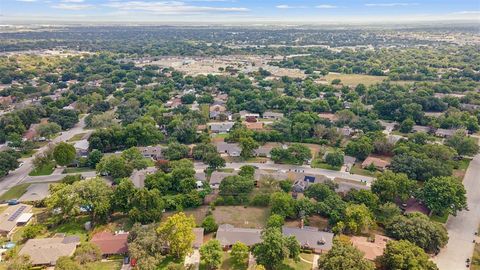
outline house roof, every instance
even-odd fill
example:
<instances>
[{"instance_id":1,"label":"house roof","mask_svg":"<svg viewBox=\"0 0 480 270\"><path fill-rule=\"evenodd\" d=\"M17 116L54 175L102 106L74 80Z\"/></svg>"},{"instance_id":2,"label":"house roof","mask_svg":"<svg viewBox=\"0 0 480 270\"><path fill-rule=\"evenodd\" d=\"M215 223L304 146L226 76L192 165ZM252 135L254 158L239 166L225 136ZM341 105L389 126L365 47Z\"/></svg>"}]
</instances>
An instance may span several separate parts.
<instances>
[{"instance_id":1,"label":"house roof","mask_svg":"<svg viewBox=\"0 0 480 270\"><path fill-rule=\"evenodd\" d=\"M364 253L364 257L369 260L375 260L378 256L382 256L386 247L388 241L392 240L385 236L380 235L376 234L374 237L373 241L371 241L366 237L358 236L354 236L350 238L353 245L358 249Z\"/></svg>"},{"instance_id":2,"label":"house roof","mask_svg":"<svg viewBox=\"0 0 480 270\"><path fill-rule=\"evenodd\" d=\"M220 184L223 180L225 177L237 175L237 173L235 172L230 173L226 172L220 172L216 171L212 173L210 179L210 185L220 185Z\"/></svg>"},{"instance_id":3,"label":"house roof","mask_svg":"<svg viewBox=\"0 0 480 270\"><path fill-rule=\"evenodd\" d=\"M80 140L74 143L74 145L75 149L80 150L88 150L89 146L89 141L87 139L84 139Z\"/></svg>"},{"instance_id":4,"label":"house roof","mask_svg":"<svg viewBox=\"0 0 480 270\"><path fill-rule=\"evenodd\" d=\"M267 111L264 114L263 112L263 117L267 117L280 118L284 117L284 114L282 113Z\"/></svg>"},{"instance_id":5,"label":"house roof","mask_svg":"<svg viewBox=\"0 0 480 270\"><path fill-rule=\"evenodd\" d=\"M202 227L198 228L194 228L193 231L195 238L192 245L193 245L194 248L198 248L203 244L204 228L200 228Z\"/></svg>"},{"instance_id":6,"label":"house roof","mask_svg":"<svg viewBox=\"0 0 480 270\"><path fill-rule=\"evenodd\" d=\"M363 167L367 167L371 164L372 164L376 167L382 168L386 168L389 164L390 166L390 162L375 157L369 156L363 161L362 166Z\"/></svg>"},{"instance_id":7,"label":"house roof","mask_svg":"<svg viewBox=\"0 0 480 270\"><path fill-rule=\"evenodd\" d=\"M218 231L217 229L216 239L219 240L222 246L231 246L237 242L241 242L249 246L256 244L261 242L261 230L257 229L243 228L237 228L232 225L228 224L224 224L219 226Z\"/></svg>"},{"instance_id":8,"label":"house roof","mask_svg":"<svg viewBox=\"0 0 480 270\"><path fill-rule=\"evenodd\" d=\"M254 179L258 181L259 180L260 180L263 178L269 177L273 178L277 180L284 180L289 178L288 174L280 171L277 171L273 172L260 169L256 169L254 175Z\"/></svg>"},{"instance_id":9,"label":"house roof","mask_svg":"<svg viewBox=\"0 0 480 270\"><path fill-rule=\"evenodd\" d=\"M123 254L127 253L128 249L127 245L128 233L122 233L114 234L110 232L99 232L94 235L90 241L95 244L99 247L103 255L119 254Z\"/></svg>"},{"instance_id":10,"label":"house roof","mask_svg":"<svg viewBox=\"0 0 480 270\"><path fill-rule=\"evenodd\" d=\"M143 188L145 185L145 180L147 175L154 173L158 170L157 169L156 167L147 167L146 169L138 170L135 169L130 177L131 180L135 187L139 188Z\"/></svg>"},{"instance_id":11,"label":"house roof","mask_svg":"<svg viewBox=\"0 0 480 270\"><path fill-rule=\"evenodd\" d=\"M32 239L28 240L22 248L19 253L21 255L29 255L33 265L55 265L59 257L64 256L72 256L74 253L78 244L80 243L80 239L75 236L59 236L61 237L46 238Z\"/></svg>"},{"instance_id":12,"label":"house roof","mask_svg":"<svg viewBox=\"0 0 480 270\"><path fill-rule=\"evenodd\" d=\"M220 123L209 123L210 128L212 131L221 132L227 132L234 126L234 122L224 122Z\"/></svg>"},{"instance_id":13,"label":"house roof","mask_svg":"<svg viewBox=\"0 0 480 270\"><path fill-rule=\"evenodd\" d=\"M162 147L160 146L148 146L144 147L138 147L138 150L143 154L141 155L155 156L159 157L162 156Z\"/></svg>"},{"instance_id":14,"label":"house roof","mask_svg":"<svg viewBox=\"0 0 480 270\"><path fill-rule=\"evenodd\" d=\"M430 131L430 127L426 126L414 125L412 129L414 130L412 131L419 132L423 132L428 133Z\"/></svg>"},{"instance_id":15,"label":"house roof","mask_svg":"<svg viewBox=\"0 0 480 270\"><path fill-rule=\"evenodd\" d=\"M282 226L282 233L286 236L294 236L300 244L301 246L311 248L317 250L327 251L331 249L333 244L333 237L334 237L333 233L326 232L320 231L315 227L304 226L303 228Z\"/></svg>"},{"instance_id":16,"label":"house roof","mask_svg":"<svg viewBox=\"0 0 480 270\"><path fill-rule=\"evenodd\" d=\"M18 220L20 216L24 213L28 213L31 211L32 207L31 205L21 204L17 204L19 205L8 206L0 215L0 231L10 233L17 225Z\"/></svg>"},{"instance_id":17,"label":"house roof","mask_svg":"<svg viewBox=\"0 0 480 270\"><path fill-rule=\"evenodd\" d=\"M236 153L240 154L241 152L241 148L239 144L237 143L236 143L217 142L215 144L218 153L225 153L232 154Z\"/></svg>"}]
</instances>

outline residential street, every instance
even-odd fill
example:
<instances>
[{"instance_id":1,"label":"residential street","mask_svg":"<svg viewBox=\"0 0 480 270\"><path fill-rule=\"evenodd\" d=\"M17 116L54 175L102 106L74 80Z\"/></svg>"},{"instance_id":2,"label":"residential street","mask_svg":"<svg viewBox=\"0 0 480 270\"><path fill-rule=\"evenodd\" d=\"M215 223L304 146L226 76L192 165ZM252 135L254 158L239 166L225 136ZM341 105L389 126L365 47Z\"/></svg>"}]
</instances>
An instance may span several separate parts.
<instances>
[{"instance_id":1,"label":"residential street","mask_svg":"<svg viewBox=\"0 0 480 270\"><path fill-rule=\"evenodd\" d=\"M446 247L442 249L439 255L434 258L440 270L461 270L468 269L466 266L466 259L471 257L473 253L474 247L473 239L476 238L474 234L477 230L480 223L480 191L479 187L480 175L480 154L477 154L471 162L466 174L463 182L466 190L467 190L467 199L469 210L458 213L456 217L452 216L448 219L447 226L449 237L449 241Z\"/></svg>"},{"instance_id":2,"label":"residential street","mask_svg":"<svg viewBox=\"0 0 480 270\"><path fill-rule=\"evenodd\" d=\"M20 160L25 163L19 168L0 180L0 196L14 186L26 179L29 173L33 168L32 159L33 161L33 155L32 157ZM53 139L49 144L39 148L35 155L43 153L48 147L48 145L53 145L62 141L66 141L75 135L81 133L86 132L84 128L85 127L84 116L72 129L62 132L62 134Z\"/></svg>"}]
</instances>

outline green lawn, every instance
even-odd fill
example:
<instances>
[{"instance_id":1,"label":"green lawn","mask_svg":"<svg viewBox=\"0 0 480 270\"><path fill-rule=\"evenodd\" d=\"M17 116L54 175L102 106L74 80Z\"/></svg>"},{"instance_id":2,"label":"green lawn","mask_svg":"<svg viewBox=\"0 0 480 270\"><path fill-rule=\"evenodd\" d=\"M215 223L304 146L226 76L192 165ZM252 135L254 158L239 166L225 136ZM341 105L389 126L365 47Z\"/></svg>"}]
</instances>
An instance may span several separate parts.
<instances>
[{"instance_id":1,"label":"green lawn","mask_svg":"<svg viewBox=\"0 0 480 270\"><path fill-rule=\"evenodd\" d=\"M22 196L30 185L30 183L24 183L26 184L21 184L13 187L2 195L0 197L0 201L4 201L12 199L17 199Z\"/></svg>"},{"instance_id":2,"label":"green lawn","mask_svg":"<svg viewBox=\"0 0 480 270\"><path fill-rule=\"evenodd\" d=\"M312 264L301 260L297 262L296 262L291 259L287 259L282 266L279 267L279 270L308 270L312 269ZM303 253L299 255L305 260L311 262L313 259L314 254L307 254Z\"/></svg>"},{"instance_id":3,"label":"green lawn","mask_svg":"<svg viewBox=\"0 0 480 270\"><path fill-rule=\"evenodd\" d=\"M360 164L356 164L351 168L350 173L355 174L366 176L369 176L374 177L376 173L377 172L372 172L368 170L363 169Z\"/></svg>"},{"instance_id":4,"label":"green lawn","mask_svg":"<svg viewBox=\"0 0 480 270\"><path fill-rule=\"evenodd\" d=\"M329 170L340 171L341 167L335 167L328 164L318 159L314 159L311 165L312 168L318 168L325 169Z\"/></svg>"},{"instance_id":5,"label":"green lawn","mask_svg":"<svg viewBox=\"0 0 480 270\"><path fill-rule=\"evenodd\" d=\"M229 253L225 252L223 254L222 263L218 269L223 270L229 270L234 269L232 263ZM200 265L199 269L202 270L206 270L207 268L204 263L200 263Z\"/></svg>"},{"instance_id":6,"label":"green lawn","mask_svg":"<svg viewBox=\"0 0 480 270\"><path fill-rule=\"evenodd\" d=\"M450 215L446 214L442 216L434 215L433 214L430 218L430 220L438 222L444 224L447 222L449 216Z\"/></svg>"},{"instance_id":7,"label":"green lawn","mask_svg":"<svg viewBox=\"0 0 480 270\"><path fill-rule=\"evenodd\" d=\"M84 225L89 219L89 217L85 216L84 217L74 218L69 219L69 221L65 223L59 225L49 230L50 234L60 233L64 233L68 235L75 235L79 237L82 242L86 241L88 236L88 232L85 230Z\"/></svg>"},{"instance_id":8,"label":"green lawn","mask_svg":"<svg viewBox=\"0 0 480 270\"><path fill-rule=\"evenodd\" d=\"M55 163L53 162L49 162L51 163L44 164L43 166L34 168L29 174L29 176L37 176L48 175L52 174L55 168Z\"/></svg>"},{"instance_id":9,"label":"green lawn","mask_svg":"<svg viewBox=\"0 0 480 270\"><path fill-rule=\"evenodd\" d=\"M105 270L120 270L122 266L123 262L122 260L113 260L111 261L100 261L86 264L86 269Z\"/></svg>"},{"instance_id":10,"label":"green lawn","mask_svg":"<svg viewBox=\"0 0 480 270\"><path fill-rule=\"evenodd\" d=\"M94 171L96 170L88 167L68 167L70 168L66 168L62 173L64 174L73 173L80 173L85 172Z\"/></svg>"}]
</instances>

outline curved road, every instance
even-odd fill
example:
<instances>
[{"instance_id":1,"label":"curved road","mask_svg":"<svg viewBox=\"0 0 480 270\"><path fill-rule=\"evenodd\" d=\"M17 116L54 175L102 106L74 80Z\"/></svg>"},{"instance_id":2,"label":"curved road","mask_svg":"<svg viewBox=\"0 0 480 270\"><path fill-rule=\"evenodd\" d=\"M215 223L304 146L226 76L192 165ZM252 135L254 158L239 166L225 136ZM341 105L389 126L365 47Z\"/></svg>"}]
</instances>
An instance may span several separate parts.
<instances>
[{"instance_id":1,"label":"curved road","mask_svg":"<svg viewBox=\"0 0 480 270\"><path fill-rule=\"evenodd\" d=\"M477 154L470 163L463 181L467 194L467 200L469 211L463 211L458 213L457 216L450 216L446 225L449 236L449 240L447 245L434 259L440 270L463 270L468 269L466 266L466 259L471 258L474 250L474 245L473 241L475 237L474 233L476 232L480 223L480 190L479 186L480 182L480 154Z\"/></svg>"},{"instance_id":2,"label":"curved road","mask_svg":"<svg viewBox=\"0 0 480 270\"><path fill-rule=\"evenodd\" d=\"M8 190L17 185L27 178L29 172L33 169L33 165L32 161L35 155L43 153L48 147L48 145L53 145L57 143L66 141L74 136L74 135L86 132L85 127L84 116L74 127L67 131L63 131L61 135L55 138L48 144L38 149L34 156L20 160L25 163L17 169L11 172L6 176L2 179L0 179L0 195L4 194Z\"/></svg>"}]
</instances>

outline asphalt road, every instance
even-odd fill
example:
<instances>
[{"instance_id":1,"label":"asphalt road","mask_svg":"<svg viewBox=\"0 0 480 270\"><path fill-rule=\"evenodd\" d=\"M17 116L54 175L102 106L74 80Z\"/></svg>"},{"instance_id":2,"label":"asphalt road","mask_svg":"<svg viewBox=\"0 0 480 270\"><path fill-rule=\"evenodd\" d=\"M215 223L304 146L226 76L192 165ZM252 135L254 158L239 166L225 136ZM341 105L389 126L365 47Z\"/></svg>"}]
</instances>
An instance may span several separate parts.
<instances>
[{"instance_id":1,"label":"asphalt road","mask_svg":"<svg viewBox=\"0 0 480 270\"><path fill-rule=\"evenodd\" d=\"M7 191L14 186L18 185L21 182L26 179L29 173L33 168L32 159L33 161L33 156L31 157L20 160L25 163L16 170L11 172L6 176L2 179L0 179L0 195L4 194ZM60 142L66 141L74 136L74 135L86 132L85 127L84 116L74 127L69 130L61 132L62 134L53 139L49 144L39 148L35 155L43 153L48 147L48 145L53 145Z\"/></svg>"},{"instance_id":2,"label":"asphalt road","mask_svg":"<svg viewBox=\"0 0 480 270\"><path fill-rule=\"evenodd\" d=\"M474 249L474 245L473 241L475 237L474 233L476 232L480 223L480 190L479 186L480 182L480 154L477 154L471 162L468 168L463 181L467 194L467 199L469 211L463 211L457 214L457 216L450 216L450 217L446 225L449 236L449 241L446 247L442 249L438 256L433 259L437 264L440 270L463 270L468 269L466 266L466 259L471 258Z\"/></svg>"}]
</instances>

